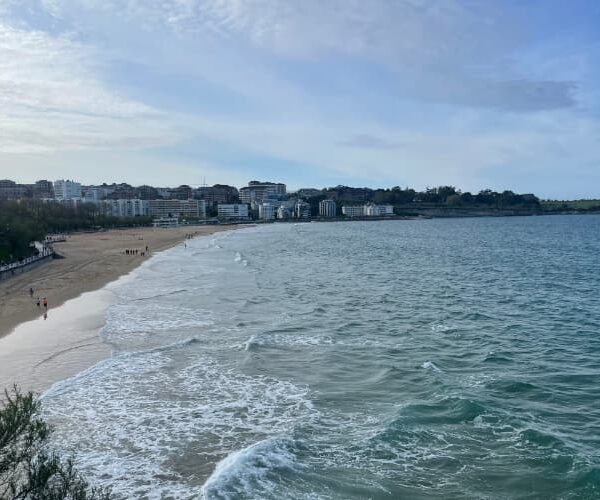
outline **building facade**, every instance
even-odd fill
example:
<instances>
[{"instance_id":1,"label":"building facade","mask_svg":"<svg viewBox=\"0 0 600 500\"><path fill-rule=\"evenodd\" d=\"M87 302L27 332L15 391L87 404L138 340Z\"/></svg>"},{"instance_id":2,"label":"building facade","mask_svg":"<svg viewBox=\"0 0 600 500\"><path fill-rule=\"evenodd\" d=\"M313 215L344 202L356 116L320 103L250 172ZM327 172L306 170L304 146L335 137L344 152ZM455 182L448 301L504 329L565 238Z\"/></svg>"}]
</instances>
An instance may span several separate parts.
<instances>
[{"instance_id":1,"label":"building facade","mask_svg":"<svg viewBox=\"0 0 600 500\"><path fill-rule=\"evenodd\" d=\"M23 184L18 184L13 181L9 180L0 180L0 199L7 199L16 200L28 197L31 197L31 189L27 186Z\"/></svg>"},{"instance_id":2,"label":"building facade","mask_svg":"<svg viewBox=\"0 0 600 500\"><path fill-rule=\"evenodd\" d=\"M247 187L244 187L239 190L239 197L241 202L250 204L254 202L261 203L271 199L278 200L286 196L286 185L281 183L250 181Z\"/></svg>"},{"instance_id":3,"label":"building facade","mask_svg":"<svg viewBox=\"0 0 600 500\"><path fill-rule=\"evenodd\" d=\"M311 212L310 205L307 203L303 201L298 201L295 206L295 217L298 219L309 219L311 216Z\"/></svg>"},{"instance_id":4,"label":"building facade","mask_svg":"<svg viewBox=\"0 0 600 500\"><path fill-rule=\"evenodd\" d=\"M39 199L50 199L54 198L54 190L52 182L47 180L39 180L34 183L33 188L33 197Z\"/></svg>"},{"instance_id":5,"label":"building facade","mask_svg":"<svg viewBox=\"0 0 600 500\"><path fill-rule=\"evenodd\" d=\"M77 201L81 200L82 192L82 188L81 184L70 180L61 180L63 179L54 181L54 191L55 199L59 201Z\"/></svg>"},{"instance_id":6,"label":"building facade","mask_svg":"<svg viewBox=\"0 0 600 500\"><path fill-rule=\"evenodd\" d=\"M239 193L236 187L218 184L213 186L206 186L197 188L194 192L194 198L205 200L207 204L211 205L218 204L232 204L239 200Z\"/></svg>"},{"instance_id":7,"label":"building facade","mask_svg":"<svg viewBox=\"0 0 600 500\"><path fill-rule=\"evenodd\" d=\"M362 205L346 205L342 206L342 214L347 217L360 217L364 216L364 206Z\"/></svg>"},{"instance_id":8,"label":"building facade","mask_svg":"<svg viewBox=\"0 0 600 500\"><path fill-rule=\"evenodd\" d=\"M126 217L149 216L149 208L148 201L139 199L120 199L118 200L104 200L102 203L104 204L106 213L116 217Z\"/></svg>"},{"instance_id":9,"label":"building facade","mask_svg":"<svg viewBox=\"0 0 600 500\"><path fill-rule=\"evenodd\" d=\"M245 220L249 218L249 212L247 204L218 204L217 210L218 218L222 219L235 220Z\"/></svg>"},{"instance_id":10,"label":"building facade","mask_svg":"<svg viewBox=\"0 0 600 500\"><path fill-rule=\"evenodd\" d=\"M182 200L172 199L162 200L147 200L148 206L148 215L153 217L162 218L171 218L175 217L184 218L206 218L206 203L202 200Z\"/></svg>"},{"instance_id":11,"label":"building facade","mask_svg":"<svg viewBox=\"0 0 600 500\"><path fill-rule=\"evenodd\" d=\"M335 201L331 199L322 200L319 204L319 215L322 217L335 217L337 214L337 206Z\"/></svg>"},{"instance_id":12,"label":"building facade","mask_svg":"<svg viewBox=\"0 0 600 500\"><path fill-rule=\"evenodd\" d=\"M274 220L276 216L277 210L276 206L270 203L263 203L258 206L259 212L259 219L264 220Z\"/></svg>"},{"instance_id":13,"label":"building facade","mask_svg":"<svg viewBox=\"0 0 600 500\"><path fill-rule=\"evenodd\" d=\"M393 205L384 205L368 204L364 206L364 215L370 217L380 217L389 216L393 215Z\"/></svg>"}]
</instances>

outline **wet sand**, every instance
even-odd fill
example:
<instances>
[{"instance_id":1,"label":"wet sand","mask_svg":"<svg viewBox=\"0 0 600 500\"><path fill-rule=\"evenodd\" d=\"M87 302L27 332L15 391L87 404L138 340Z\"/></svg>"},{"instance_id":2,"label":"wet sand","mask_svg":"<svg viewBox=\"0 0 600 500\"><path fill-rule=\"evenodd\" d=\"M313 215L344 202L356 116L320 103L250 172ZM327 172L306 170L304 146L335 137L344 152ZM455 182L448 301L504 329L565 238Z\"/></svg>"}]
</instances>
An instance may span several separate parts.
<instances>
[{"instance_id":1,"label":"wet sand","mask_svg":"<svg viewBox=\"0 0 600 500\"><path fill-rule=\"evenodd\" d=\"M73 376L100 361L110 356L110 348L100 340L99 331L105 323L105 312L113 297L108 287L97 291L85 293L57 308L49 309L46 320L42 317L21 324L10 334L0 339L0 390L16 384L23 390L41 393L58 381Z\"/></svg>"},{"instance_id":2,"label":"wet sand","mask_svg":"<svg viewBox=\"0 0 600 500\"><path fill-rule=\"evenodd\" d=\"M183 242L187 234L206 235L225 230L233 230L236 226L203 226L166 229L145 229L74 234L66 242L55 245L56 251L65 257L51 262L0 284L0 391L17 383L22 390L45 391L54 383L74 375L110 356L110 349L100 339L99 332L105 321L105 312L114 297L109 283L128 278L127 274L147 260L152 254ZM123 249L144 249L147 244L151 251L144 257L123 255ZM48 298L49 305L46 319L44 307L36 307L36 296ZM34 299L29 296L29 286L34 288Z\"/></svg>"}]
</instances>

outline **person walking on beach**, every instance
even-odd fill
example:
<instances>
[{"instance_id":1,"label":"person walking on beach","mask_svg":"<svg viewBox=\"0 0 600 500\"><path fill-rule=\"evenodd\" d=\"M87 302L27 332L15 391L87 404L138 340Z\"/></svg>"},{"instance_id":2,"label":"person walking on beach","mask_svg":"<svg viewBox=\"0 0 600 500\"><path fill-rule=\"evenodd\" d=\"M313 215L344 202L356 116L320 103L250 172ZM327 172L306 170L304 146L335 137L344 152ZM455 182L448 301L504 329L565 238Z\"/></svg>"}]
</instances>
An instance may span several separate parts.
<instances>
[{"instance_id":1,"label":"person walking on beach","mask_svg":"<svg viewBox=\"0 0 600 500\"><path fill-rule=\"evenodd\" d=\"M37 297L36 305L39 309L40 305L40 299L41 298Z\"/></svg>"},{"instance_id":2,"label":"person walking on beach","mask_svg":"<svg viewBox=\"0 0 600 500\"><path fill-rule=\"evenodd\" d=\"M31 298L33 298L34 292L33 288L31 287L30 286L29 293Z\"/></svg>"},{"instance_id":3,"label":"person walking on beach","mask_svg":"<svg viewBox=\"0 0 600 500\"><path fill-rule=\"evenodd\" d=\"M46 310L48 307L48 301L46 297L44 297L43 300L43 305Z\"/></svg>"}]
</instances>

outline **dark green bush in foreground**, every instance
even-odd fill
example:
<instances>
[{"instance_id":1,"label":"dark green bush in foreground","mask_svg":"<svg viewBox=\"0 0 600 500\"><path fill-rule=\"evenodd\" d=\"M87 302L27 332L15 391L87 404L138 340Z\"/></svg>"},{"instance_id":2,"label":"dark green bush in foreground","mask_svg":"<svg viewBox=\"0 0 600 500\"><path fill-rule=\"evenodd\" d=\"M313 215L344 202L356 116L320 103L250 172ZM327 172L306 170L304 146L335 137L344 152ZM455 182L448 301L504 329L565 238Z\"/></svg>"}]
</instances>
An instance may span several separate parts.
<instances>
[{"instance_id":1,"label":"dark green bush in foreground","mask_svg":"<svg viewBox=\"0 0 600 500\"><path fill-rule=\"evenodd\" d=\"M32 393L21 394L16 387L12 392L5 391L4 400L0 404L0 499L12 499L53 500L63 499L82 500L107 500L111 498L110 492L100 488L92 488L75 468L71 458L62 459L48 444L51 428L40 418L40 403Z\"/></svg>"}]
</instances>

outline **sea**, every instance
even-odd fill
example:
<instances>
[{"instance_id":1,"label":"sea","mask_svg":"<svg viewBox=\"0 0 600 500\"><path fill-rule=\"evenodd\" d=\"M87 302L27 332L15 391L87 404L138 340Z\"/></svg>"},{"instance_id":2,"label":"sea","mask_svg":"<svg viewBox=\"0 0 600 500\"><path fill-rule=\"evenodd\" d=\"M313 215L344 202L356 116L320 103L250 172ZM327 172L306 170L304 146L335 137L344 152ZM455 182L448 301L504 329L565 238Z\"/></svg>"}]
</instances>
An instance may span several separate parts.
<instances>
[{"instance_id":1,"label":"sea","mask_svg":"<svg viewBox=\"0 0 600 500\"><path fill-rule=\"evenodd\" d=\"M113 356L69 379L58 383L43 395L44 414L54 428L53 444L65 453L74 453L78 467L92 484L110 486L116 498L181 499L600 499L600 216L556 216L322 223L272 224L200 237L153 257L126 278L108 286L114 296L100 334Z\"/></svg>"}]
</instances>

